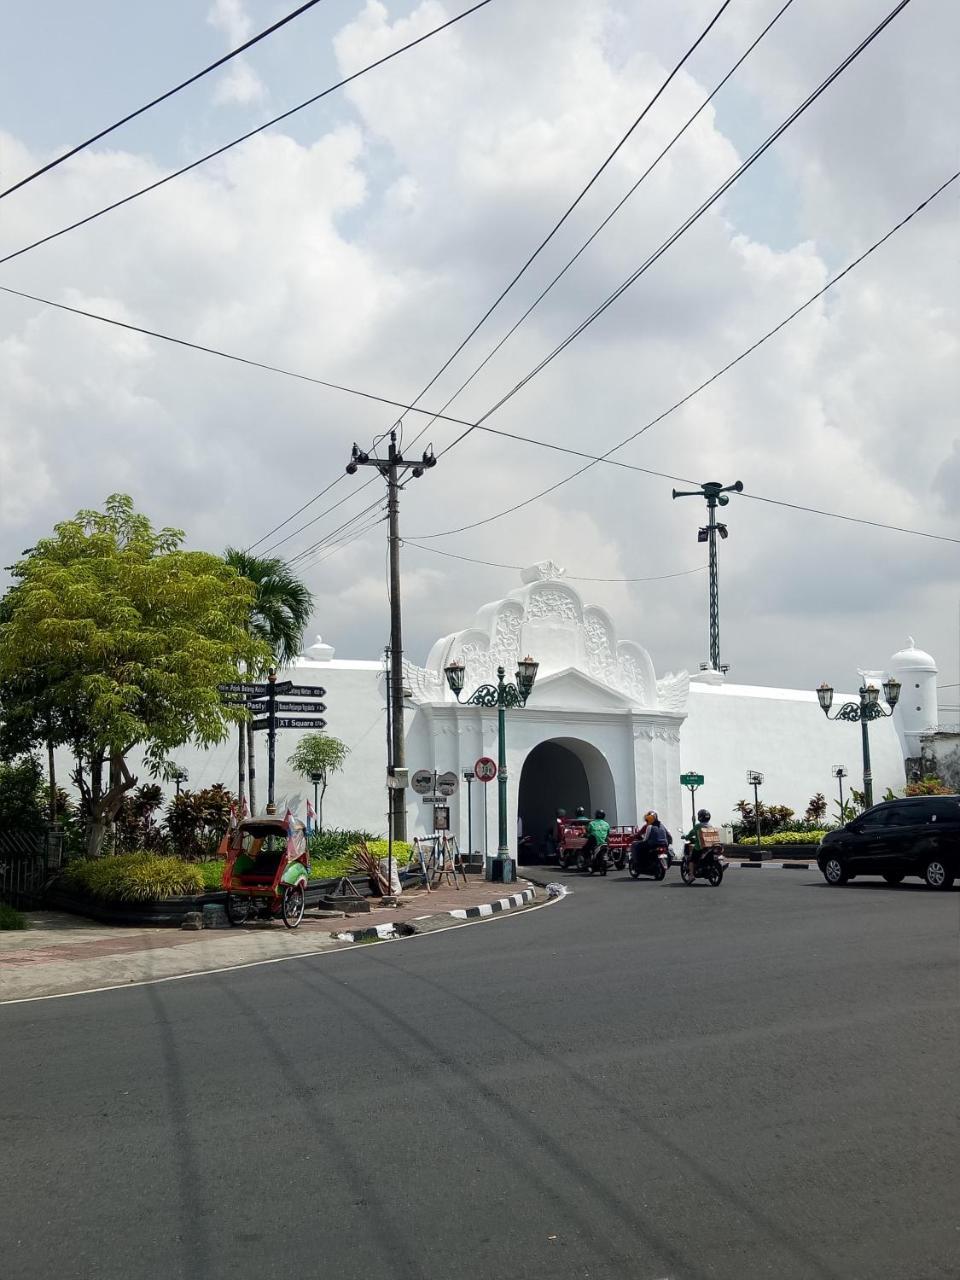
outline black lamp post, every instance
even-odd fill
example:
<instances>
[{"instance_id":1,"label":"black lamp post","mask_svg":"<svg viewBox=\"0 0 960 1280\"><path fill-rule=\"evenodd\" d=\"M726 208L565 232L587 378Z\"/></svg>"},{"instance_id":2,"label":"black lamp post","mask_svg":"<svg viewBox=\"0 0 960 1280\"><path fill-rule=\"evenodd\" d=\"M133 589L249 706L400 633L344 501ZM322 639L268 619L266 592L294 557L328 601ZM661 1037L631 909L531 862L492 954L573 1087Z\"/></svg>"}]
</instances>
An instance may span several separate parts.
<instances>
[{"instance_id":1,"label":"black lamp post","mask_svg":"<svg viewBox=\"0 0 960 1280\"><path fill-rule=\"evenodd\" d=\"M888 717L892 715L901 691L901 683L894 677L889 677L883 684L883 694L890 711L885 711L879 703L880 690L873 684L861 686L859 690L859 702L846 702L833 717L829 715L835 689L826 682L822 683L816 691L821 708L828 719L859 722L861 727L863 766L864 798L865 808L873 806L873 784L868 731L868 723L872 720Z\"/></svg>"},{"instance_id":2,"label":"black lamp post","mask_svg":"<svg viewBox=\"0 0 960 1280\"><path fill-rule=\"evenodd\" d=\"M839 788L839 797L840 813L839 820L841 827L844 823L843 778L849 775L845 765L834 765L831 771L833 776L837 779Z\"/></svg>"},{"instance_id":3,"label":"black lamp post","mask_svg":"<svg viewBox=\"0 0 960 1280\"><path fill-rule=\"evenodd\" d=\"M764 781L764 776L762 772L754 770L748 770L746 776L747 783L754 788L755 802L754 810L755 818L755 827L756 843L759 851L762 848L761 843L761 826L760 821L758 788ZM758 852L758 857L761 856Z\"/></svg>"},{"instance_id":4,"label":"black lamp post","mask_svg":"<svg viewBox=\"0 0 960 1280\"><path fill-rule=\"evenodd\" d=\"M314 810L317 820L318 833L322 833L322 821L320 816L319 799L318 801L319 787L324 779L324 775L319 772L311 772L310 777L314 787Z\"/></svg>"},{"instance_id":5,"label":"black lamp post","mask_svg":"<svg viewBox=\"0 0 960 1280\"><path fill-rule=\"evenodd\" d=\"M498 709L498 812L499 840L496 859L488 859L485 878L496 881L512 881L515 877L508 845L507 800L507 776L505 734L505 709L524 707L533 689L539 664L529 656L518 662L514 685L505 682L505 668L499 667L497 671L497 684L483 684L467 699L465 704ZM459 703L464 686L465 669L462 664L453 661L443 669L449 686Z\"/></svg>"},{"instance_id":6,"label":"black lamp post","mask_svg":"<svg viewBox=\"0 0 960 1280\"><path fill-rule=\"evenodd\" d=\"M175 786L175 792L176 796L181 795L181 786L187 782L189 777L188 772L185 768L178 766L174 766L169 775Z\"/></svg>"}]
</instances>

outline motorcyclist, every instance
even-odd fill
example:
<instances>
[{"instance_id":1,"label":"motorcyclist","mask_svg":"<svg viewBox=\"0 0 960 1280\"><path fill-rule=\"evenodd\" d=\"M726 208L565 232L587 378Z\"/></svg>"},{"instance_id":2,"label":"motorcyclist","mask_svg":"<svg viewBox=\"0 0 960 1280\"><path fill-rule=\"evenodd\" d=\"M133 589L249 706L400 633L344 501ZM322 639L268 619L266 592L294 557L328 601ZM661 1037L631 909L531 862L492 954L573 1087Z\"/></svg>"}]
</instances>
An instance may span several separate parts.
<instances>
[{"instance_id":1,"label":"motorcyclist","mask_svg":"<svg viewBox=\"0 0 960 1280\"><path fill-rule=\"evenodd\" d=\"M650 810L645 815L645 825L641 837L642 843L667 850L672 843L672 836L660 820L656 811Z\"/></svg>"},{"instance_id":2,"label":"motorcyclist","mask_svg":"<svg viewBox=\"0 0 960 1280\"><path fill-rule=\"evenodd\" d=\"M588 820L584 806L578 806L576 810L575 815L571 822L583 825L588 825Z\"/></svg>"},{"instance_id":3,"label":"motorcyclist","mask_svg":"<svg viewBox=\"0 0 960 1280\"><path fill-rule=\"evenodd\" d=\"M609 837L610 825L606 820L605 810L597 809L593 819L586 826L587 838L585 849L586 854L592 854L598 849L606 845Z\"/></svg>"},{"instance_id":4,"label":"motorcyclist","mask_svg":"<svg viewBox=\"0 0 960 1280\"><path fill-rule=\"evenodd\" d=\"M700 856L704 848L703 834L704 830L714 831L711 825L711 812L705 809L700 809L697 813L697 821L684 838L688 845L690 852L691 865L695 876L699 874L699 868Z\"/></svg>"}]
</instances>

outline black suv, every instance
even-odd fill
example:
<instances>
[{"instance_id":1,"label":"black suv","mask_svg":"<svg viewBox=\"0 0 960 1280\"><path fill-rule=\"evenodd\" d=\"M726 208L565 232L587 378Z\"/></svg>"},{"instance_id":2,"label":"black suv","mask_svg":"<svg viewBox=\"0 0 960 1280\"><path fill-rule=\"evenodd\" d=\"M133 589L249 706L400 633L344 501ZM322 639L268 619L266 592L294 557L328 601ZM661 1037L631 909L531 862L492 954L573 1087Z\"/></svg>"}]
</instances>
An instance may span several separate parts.
<instances>
[{"instance_id":1,"label":"black suv","mask_svg":"<svg viewBox=\"0 0 960 1280\"><path fill-rule=\"evenodd\" d=\"M931 888L949 890L960 871L960 795L913 797L889 801L875 806L841 828L827 833L819 847L817 864L829 884L842 885L859 874L880 875L890 884L898 884L907 876L919 876Z\"/></svg>"}]
</instances>

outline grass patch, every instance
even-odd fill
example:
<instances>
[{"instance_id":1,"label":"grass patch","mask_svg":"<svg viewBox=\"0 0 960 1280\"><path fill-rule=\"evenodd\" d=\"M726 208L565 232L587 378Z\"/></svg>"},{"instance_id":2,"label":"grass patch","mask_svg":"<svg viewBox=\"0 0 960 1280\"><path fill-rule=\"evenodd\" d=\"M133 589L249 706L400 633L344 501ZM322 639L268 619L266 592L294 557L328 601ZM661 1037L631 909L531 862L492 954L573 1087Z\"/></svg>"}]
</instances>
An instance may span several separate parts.
<instances>
[{"instance_id":1,"label":"grass patch","mask_svg":"<svg viewBox=\"0 0 960 1280\"><path fill-rule=\"evenodd\" d=\"M199 865L177 858L141 852L74 862L65 871L64 880L67 885L95 897L108 901L133 902L153 901L170 896L199 893L204 890L204 878Z\"/></svg>"},{"instance_id":2,"label":"grass patch","mask_svg":"<svg viewBox=\"0 0 960 1280\"><path fill-rule=\"evenodd\" d=\"M21 930L27 928L27 921L25 916L20 912L8 904L0 902L0 931L7 930Z\"/></svg>"}]
</instances>

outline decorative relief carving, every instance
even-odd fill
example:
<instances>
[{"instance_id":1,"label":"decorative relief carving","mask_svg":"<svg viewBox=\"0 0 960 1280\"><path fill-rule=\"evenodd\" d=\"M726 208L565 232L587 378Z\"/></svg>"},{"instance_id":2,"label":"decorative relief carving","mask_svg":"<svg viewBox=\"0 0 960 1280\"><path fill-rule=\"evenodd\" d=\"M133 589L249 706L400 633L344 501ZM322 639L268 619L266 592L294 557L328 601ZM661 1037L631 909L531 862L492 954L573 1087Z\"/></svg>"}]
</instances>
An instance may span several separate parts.
<instances>
[{"instance_id":1,"label":"decorative relief carving","mask_svg":"<svg viewBox=\"0 0 960 1280\"><path fill-rule=\"evenodd\" d=\"M431 702L443 699L444 687L443 679L438 673L414 665L404 659L402 668L404 682L411 689L414 702Z\"/></svg>"},{"instance_id":2,"label":"decorative relief carving","mask_svg":"<svg viewBox=\"0 0 960 1280\"><path fill-rule=\"evenodd\" d=\"M679 743L679 728L675 726L657 725L655 731L655 736L658 740L673 743Z\"/></svg>"},{"instance_id":3,"label":"decorative relief carving","mask_svg":"<svg viewBox=\"0 0 960 1280\"><path fill-rule=\"evenodd\" d=\"M503 665L509 673L513 670L519 657L520 637L523 618L523 610L515 607L509 608L505 607L498 612L495 625L492 649L493 666Z\"/></svg>"},{"instance_id":4,"label":"decorative relief carving","mask_svg":"<svg viewBox=\"0 0 960 1280\"><path fill-rule=\"evenodd\" d=\"M669 673L657 682L657 701L661 709L670 711L683 712L687 709L689 691L690 677L687 672L681 672L677 674Z\"/></svg>"},{"instance_id":5,"label":"decorative relief carving","mask_svg":"<svg viewBox=\"0 0 960 1280\"><path fill-rule=\"evenodd\" d=\"M565 575L566 570L551 560L546 560L521 570L521 581L526 585L542 581L560 578Z\"/></svg>"},{"instance_id":6,"label":"decorative relief carving","mask_svg":"<svg viewBox=\"0 0 960 1280\"><path fill-rule=\"evenodd\" d=\"M575 602L572 597L562 590L542 590L531 594L527 607L527 615L532 618L558 617L564 620L575 622L578 620L578 612Z\"/></svg>"},{"instance_id":7,"label":"decorative relief carving","mask_svg":"<svg viewBox=\"0 0 960 1280\"><path fill-rule=\"evenodd\" d=\"M607 623L602 617L588 611L584 618L584 635L588 669L590 673L609 685L615 687L619 684L616 658L614 654L614 641Z\"/></svg>"},{"instance_id":8,"label":"decorative relief carving","mask_svg":"<svg viewBox=\"0 0 960 1280\"><path fill-rule=\"evenodd\" d=\"M653 726L646 723L634 723L633 728L633 735L635 740L643 740L648 742L652 742L654 734Z\"/></svg>"}]
</instances>

